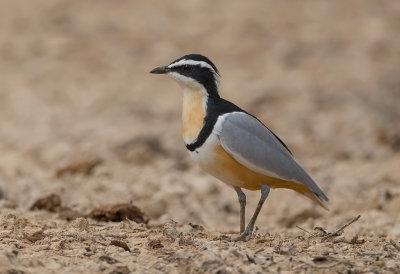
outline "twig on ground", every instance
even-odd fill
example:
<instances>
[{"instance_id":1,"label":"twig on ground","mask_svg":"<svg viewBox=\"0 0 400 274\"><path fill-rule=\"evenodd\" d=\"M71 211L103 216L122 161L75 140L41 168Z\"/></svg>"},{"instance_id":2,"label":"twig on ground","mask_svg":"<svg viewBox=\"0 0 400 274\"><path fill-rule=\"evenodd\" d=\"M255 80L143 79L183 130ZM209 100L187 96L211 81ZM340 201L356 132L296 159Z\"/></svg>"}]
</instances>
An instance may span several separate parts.
<instances>
[{"instance_id":1,"label":"twig on ground","mask_svg":"<svg viewBox=\"0 0 400 274\"><path fill-rule=\"evenodd\" d=\"M296 224L296 228L297 228L307 233L308 234L312 234L310 232L303 228L297 225Z\"/></svg>"},{"instance_id":2,"label":"twig on ground","mask_svg":"<svg viewBox=\"0 0 400 274\"><path fill-rule=\"evenodd\" d=\"M261 249L256 250L254 254L257 254L265 250L264 248L259 248Z\"/></svg>"},{"instance_id":3,"label":"twig on ground","mask_svg":"<svg viewBox=\"0 0 400 274\"><path fill-rule=\"evenodd\" d=\"M321 237L326 235L330 233L328 231L321 227L315 227L314 230L319 231L323 234L321 235L320 235L317 233L313 233L312 236L314 237L318 236Z\"/></svg>"},{"instance_id":4,"label":"twig on ground","mask_svg":"<svg viewBox=\"0 0 400 274\"><path fill-rule=\"evenodd\" d=\"M247 252L246 255L247 259L250 263L255 264L255 261L253 257L251 257Z\"/></svg>"},{"instance_id":5,"label":"twig on ground","mask_svg":"<svg viewBox=\"0 0 400 274\"><path fill-rule=\"evenodd\" d=\"M330 238L340 235L341 232L347 227L358 220L361 216L362 215L359 215L355 217L347 223L341 226L340 228L333 232L329 233L326 235L322 237L323 242L324 241Z\"/></svg>"},{"instance_id":6,"label":"twig on ground","mask_svg":"<svg viewBox=\"0 0 400 274\"><path fill-rule=\"evenodd\" d=\"M390 239L389 244L393 246L399 253L400 251L400 246L396 244L396 242L392 239Z\"/></svg>"}]
</instances>

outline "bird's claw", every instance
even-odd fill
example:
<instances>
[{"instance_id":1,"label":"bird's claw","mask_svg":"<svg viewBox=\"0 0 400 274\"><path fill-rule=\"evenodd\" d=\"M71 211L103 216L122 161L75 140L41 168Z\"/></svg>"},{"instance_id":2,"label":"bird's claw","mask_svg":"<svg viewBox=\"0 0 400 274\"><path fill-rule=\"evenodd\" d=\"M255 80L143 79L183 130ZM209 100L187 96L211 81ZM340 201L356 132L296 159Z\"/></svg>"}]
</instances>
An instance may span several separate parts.
<instances>
[{"instance_id":1,"label":"bird's claw","mask_svg":"<svg viewBox=\"0 0 400 274\"><path fill-rule=\"evenodd\" d=\"M251 239L252 234L248 234L244 232L245 233L243 233L237 237L232 238L228 241L233 242L237 242L241 241L246 242Z\"/></svg>"}]
</instances>

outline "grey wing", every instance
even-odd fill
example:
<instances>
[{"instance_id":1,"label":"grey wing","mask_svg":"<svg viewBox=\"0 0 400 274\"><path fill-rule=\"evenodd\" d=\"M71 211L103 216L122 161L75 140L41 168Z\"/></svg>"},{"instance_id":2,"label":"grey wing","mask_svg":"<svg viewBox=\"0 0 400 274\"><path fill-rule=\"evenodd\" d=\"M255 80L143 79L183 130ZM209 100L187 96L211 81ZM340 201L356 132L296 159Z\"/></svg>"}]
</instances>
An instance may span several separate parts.
<instances>
[{"instance_id":1,"label":"grey wing","mask_svg":"<svg viewBox=\"0 0 400 274\"><path fill-rule=\"evenodd\" d=\"M299 165L293 158L288 150L272 132L258 120L250 115L243 112L235 112L224 115L221 122L218 134L222 147L233 157L239 162L254 171L266 175L288 181L295 181L305 185L322 201L328 201L327 197L311 178Z\"/></svg>"}]
</instances>

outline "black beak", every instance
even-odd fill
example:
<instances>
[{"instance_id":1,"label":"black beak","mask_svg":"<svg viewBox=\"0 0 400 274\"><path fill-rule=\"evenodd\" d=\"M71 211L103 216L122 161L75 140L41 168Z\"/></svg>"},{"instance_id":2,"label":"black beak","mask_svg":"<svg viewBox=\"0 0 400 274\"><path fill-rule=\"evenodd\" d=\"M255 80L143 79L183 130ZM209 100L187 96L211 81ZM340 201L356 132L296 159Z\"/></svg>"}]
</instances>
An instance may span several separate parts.
<instances>
[{"instance_id":1,"label":"black beak","mask_svg":"<svg viewBox=\"0 0 400 274\"><path fill-rule=\"evenodd\" d=\"M163 67L158 67L150 71L150 73L157 74L164 74L170 72L170 68L169 68L166 66L161 66Z\"/></svg>"}]
</instances>

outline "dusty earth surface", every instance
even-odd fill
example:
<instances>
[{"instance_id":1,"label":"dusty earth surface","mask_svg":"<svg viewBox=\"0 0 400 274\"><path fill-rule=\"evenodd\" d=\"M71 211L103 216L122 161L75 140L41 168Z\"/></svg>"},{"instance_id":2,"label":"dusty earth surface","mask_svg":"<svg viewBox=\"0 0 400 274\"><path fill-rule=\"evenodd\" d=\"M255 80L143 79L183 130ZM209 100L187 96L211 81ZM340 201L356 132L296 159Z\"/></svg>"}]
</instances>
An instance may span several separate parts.
<instances>
[{"instance_id":1,"label":"dusty earth surface","mask_svg":"<svg viewBox=\"0 0 400 274\"><path fill-rule=\"evenodd\" d=\"M2 0L0 14L0 273L200 273L315 272L380 273L400 271L400 37L400 1L150 1L38 1ZM286 142L298 160L310 173L329 197L330 212L318 208L308 200L289 190L273 190L260 215L254 237L248 242L231 243L222 236L237 236L239 226L237 197L233 190L204 173L190 161L180 136L181 91L177 85L165 77L147 74L150 69L192 52L202 53L213 60L222 74L221 94L260 118ZM254 209L260 193L246 192L248 196L247 220ZM353 223L334 233L353 218Z\"/></svg>"}]
</instances>

